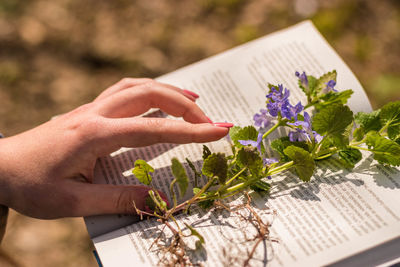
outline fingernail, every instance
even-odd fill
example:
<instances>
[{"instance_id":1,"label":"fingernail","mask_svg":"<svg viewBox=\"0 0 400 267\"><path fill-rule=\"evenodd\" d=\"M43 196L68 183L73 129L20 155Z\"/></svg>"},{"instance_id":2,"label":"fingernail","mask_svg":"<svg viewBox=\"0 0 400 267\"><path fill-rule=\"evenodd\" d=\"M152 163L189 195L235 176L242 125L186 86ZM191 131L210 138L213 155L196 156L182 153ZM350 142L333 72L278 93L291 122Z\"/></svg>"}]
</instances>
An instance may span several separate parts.
<instances>
[{"instance_id":1,"label":"fingernail","mask_svg":"<svg viewBox=\"0 0 400 267\"><path fill-rule=\"evenodd\" d=\"M234 124L230 123L223 123L219 122L217 123L212 123L216 126L221 127L230 128L234 126Z\"/></svg>"},{"instance_id":2,"label":"fingernail","mask_svg":"<svg viewBox=\"0 0 400 267\"><path fill-rule=\"evenodd\" d=\"M189 95L190 95L196 99L199 98L199 95L189 90L184 89L183 92Z\"/></svg>"},{"instance_id":3,"label":"fingernail","mask_svg":"<svg viewBox=\"0 0 400 267\"><path fill-rule=\"evenodd\" d=\"M206 117L209 123L213 124L213 121L208 117Z\"/></svg>"}]
</instances>

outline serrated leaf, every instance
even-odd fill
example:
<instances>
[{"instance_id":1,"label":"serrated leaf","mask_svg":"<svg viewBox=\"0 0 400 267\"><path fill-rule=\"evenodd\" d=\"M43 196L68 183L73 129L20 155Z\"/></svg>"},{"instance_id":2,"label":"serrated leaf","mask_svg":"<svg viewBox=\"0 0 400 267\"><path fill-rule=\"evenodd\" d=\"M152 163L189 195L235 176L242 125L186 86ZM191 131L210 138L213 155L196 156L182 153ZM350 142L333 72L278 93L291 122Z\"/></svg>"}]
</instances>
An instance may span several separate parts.
<instances>
[{"instance_id":1,"label":"serrated leaf","mask_svg":"<svg viewBox=\"0 0 400 267\"><path fill-rule=\"evenodd\" d=\"M308 93L304 90L307 96L315 97L316 95L316 90L318 83L318 79L311 75L307 75L309 91Z\"/></svg>"},{"instance_id":2,"label":"serrated leaf","mask_svg":"<svg viewBox=\"0 0 400 267\"><path fill-rule=\"evenodd\" d=\"M344 148L348 146L349 144L349 137L344 134L338 134L330 137L331 141L332 144L338 148Z\"/></svg>"},{"instance_id":3,"label":"serrated leaf","mask_svg":"<svg viewBox=\"0 0 400 267\"><path fill-rule=\"evenodd\" d=\"M132 171L132 172L140 182L146 185L150 185L150 184L152 180L152 175L151 177L150 173L154 172L154 168L145 161L140 159L139 159L135 161L134 168Z\"/></svg>"},{"instance_id":4,"label":"serrated leaf","mask_svg":"<svg viewBox=\"0 0 400 267\"><path fill-rule=\"evenodd\" d=\"M357 149L351 148L347 148L347 149L339 151L338 154L340 158L345 165L350 168L354 168L355 164L361 160L362 159L362 155L360 151Z\"/></svg>"},{"instance_id":5,"label":"serrated leaf","mask_svg":"<svg viewBox=\"0 0 400 267\"><path fill-rule=\"evenodd\" d=\"M328 92L327 94L323 94L320 98L321 102L314 105L319 110L323 109L324 108L333 104L346 104L348 100L351 96L353 94L353 90L349 89L350 90L346 90L339 92Z\"/></svg>"},{"instance_id":6,"label":"serrated leaf","mask_svg":"<svg viewBox=\"0 0 400 267\"><path fill-rule=\"evenodd\" d=\"M293 159L295 169L297 174L302 181L304 181L308 182L313 174L315 167L315 163L311 156L311 154L305 150L299 147L294 146L290 146L286 148L285 148L284 152L292 161Z\"/></svg>"},{"instance_id":7,"label":"serrated leaf","mask_svg":"<svg viewBox=\"0 0 400 267\"><path fill-rule=\"evenodd\" d=\"M340 104L336 104L324 108L318 113L314 116L312 121L313 129L321 135L334 135L343 134L347 127L353 120L353 114L349 107Z\"/></svg>"},{"instance_id":8,"label":"serrated leaf","mask_svg":"<svg viewBox=\"0 0 400 267\"><path fill-rule=\"evenodd\" d=\"M365 134L364 130L361 126L360 128L355 129L353 133L353 138L357 141L361 141L363 138Z\"/></svg>"},{"instance_id":9,"label":"serrated leaf","mask_svg":"<svg viewBox=\"0 0 400 267\"><path fill-rule=\"evenodd\" d=\"M250 188L256 192L268 192L270 190L271 186L270 184L265 182L261 180L257 180L254 184L250 185Z\"/></svg>"},{"instance_id":10,"label":"serrated leaf","mask_svg":"<svg viewBox=\"0 0 400 267\"><path fill-rule=\"evenodd\" d=\"M263 161L259 154L259 153L256 148L250 147L243 147L238 151L236 159L237 162L240 167L248 167L248 168L253 176L259 176L262 170L263 166Z\"/></svg>"},{"instance_id":11,"label":"serrated leaf","mask_svg":"<svg viewBox=\"0 0 400 267\"><path fill-rule=\"evenodd\" d=\"M380 116L380 120L382 124L382 125L387 126L387 130L388 136L390 139L394 140L400 137L400 101L395 101L397 102L392 102L387 104L381 108Z\"/></svg>"},{"instance_id":12,"label":"serrated leaf","mask_svg":"<svg viewBox=\"0 0 400 267\"><path fill-rule=\"evenodd\" d=\"M358 112L355 116L355 122L358 124L362 127L364 133L368 133L370 131L379 131L382 127L382 125L380 119L380 110L376 110L376 111L369 113L362 112Z\"/></svg>"},{"instance_id":13,"label":"serrated leaf","mask_svg":"<svg viewBox=\"0 0 400 267\"><path fill-rule=\"evenodd\" d=\"M255 127L251 126L247 126L242 128L237 126L233 127L232 127L229 133L231 138L235 145L235 146L239 148L244 146L237 141L241 140L250 140L257 141L258 133L258 132Z\"/></svg>"},{"instance_id":14,"label":"serrated leaf","mask_svg":"<svg viewBox=\"0 0 400 267\"><path fill-rule=\"evenodd\" d=\"M175 177L179 187L180 191L180 196L183 197L186 191L188 186L189 180L184 167L183 166L179 161L177 158L172 158L171 163L172 161L172 167L171 165L173 175Z\"/></svg>"},{"instance_id":15,"label":"serrated leaf","mask_svg":"<svg viewBox=\"0 0 400 267\"><path fill-rule=\"evenodd\" d=\"M381 136L375 132L370 132L367 136L366 144L367 144L374 154L374 159L376 159L379 163L384 164L388 164L394 166L400 166L400 145L394 141Z\"/></svg>"},{"instance_id":16,"label":"serrated leaf","mask_svg":"<svg viewBox=\"0 0 400 267\"><path fill-rule=\"evenodd\" d=\"M212 154L209 148L205 145L203 145L203 152L202 157L204 161L208 156Z\"/></svg>"},{"instance_id":17,"label":"serrated leaf","mask_svg":"<svg viewBox=\"0 0 400 267\"><path fill-rule=\"evenodd\" d=\"M206 159L204 161L202 169L202 173L207 176L210 177L218 177L219 183L222 184L225 182L227 175L227 171L228 167L227 164L227 160L224 154L220 153L213 153Z\"/></svg>"},{"instance_id":18,"label":"serrated leaf","mask_svg":"<svg viewBox=\"0 0 400 267\"><path fill-rule=\"evenodd\" d=\"M278 152L281 158L281 161L284 162L290 161L290 159L285 155L284 150L287 147L291 145L292 145L303 148L304 150L308 150L308 145L304 142L292 142L288 139L290 138L286 136L278 139L273 140L271 143L271 148Z\"/></svg>"},{"instance_id":19,"label":"serrated leaf","mask_svg":"<svg viewBox=\"0 0 400 267\"><path fill-rule=\"evenodd\" d=\"M331 139L331 143L338 148L343 149L347 148L347 147L349 144L350 135L351 131L353 128L353 124L349 124L346 128L344 132L341 134L331 135L329 138Z\"/></svg>"},{"instance_id":20,"label":"serrated leaf","mask_svg":"<svg viewBox=\"0 0 400 267\"><path fill-rule=\"evenodd\" d=\"M315 91L318 95L325 87L326 89L326 82L327 84L330 80L334 80L336 82L337 73L336 70L332 70L334 71L328 72L324 74L320 77L318 79L316 83L315 90Z\"/></svg>"},{"instance_id":21,"label":"serrated leaf","mask_svg":"<svg viewBox=\"0 0 400 267\"><path fill-rule=\"evenodd\" d=\"M199 240L201 244L204 244L205 242L205 240L203 236L194 228L186 223L185 222L185 226L191 231L191 235L194 236L196 236Z\"/></svg>"}]
</instances>

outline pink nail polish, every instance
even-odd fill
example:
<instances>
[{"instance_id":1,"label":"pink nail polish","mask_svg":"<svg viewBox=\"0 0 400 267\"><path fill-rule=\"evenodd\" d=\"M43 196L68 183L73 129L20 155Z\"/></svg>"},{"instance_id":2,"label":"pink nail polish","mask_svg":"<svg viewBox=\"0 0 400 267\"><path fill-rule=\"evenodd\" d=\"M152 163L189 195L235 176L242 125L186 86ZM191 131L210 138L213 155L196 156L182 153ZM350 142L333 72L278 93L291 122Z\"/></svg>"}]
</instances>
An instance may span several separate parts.
<instances>
[{"instance_id":1,"label":"pink nail polish","mask_svg":"<svg viewBox=\"0 0 400 267\"><path fill-rule=\"evenodd\" d=\"M199 95L191 91L184 89L183 92L195 98L195 99L199 98Z\"/></svg>"},{"instance_id":2,"label":"pink nail polish","mask_svg":"<svg viewBox=\"0 0 400 267\"><path fill-rule=\"evenodd\" d=\"M213 121L208 117L206 117L209 123L213 124Z\"/></svg>"},{"instance_id":3,"label":"pink nail polish","mask_svg":"<svg viewBox=\"0 0 400 267\"><path fill-rule=\"evenodd\" d=\"M234 124L230 123L223 123L219 122L217 123L212 123L216 126L221 127L230 128L234 126Z\"/></svg>"}]
</instances>

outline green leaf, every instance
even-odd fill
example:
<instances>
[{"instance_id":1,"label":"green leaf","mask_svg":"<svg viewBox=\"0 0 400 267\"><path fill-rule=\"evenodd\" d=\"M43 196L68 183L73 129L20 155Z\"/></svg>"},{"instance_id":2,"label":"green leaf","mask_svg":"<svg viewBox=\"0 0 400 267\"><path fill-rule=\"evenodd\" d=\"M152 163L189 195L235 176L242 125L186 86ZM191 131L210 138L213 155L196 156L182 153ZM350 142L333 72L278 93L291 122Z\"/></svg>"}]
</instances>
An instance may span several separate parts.
<instances>
[{"instance_id":1,"label":"green leaf","mask_svg":"<svg viewBox=\"0 0 400 267\"><path fill-rule=\"evenodd\" d=\"M270 190L271 186L270 184L265 182L261 180L257 180L255 184L250 185L250 188L256 192L268 192Z\"/></svg>"},{"instance_id":2,"label":"green leaf","mask_svg":"<svg viewBox=\"0 0 400 267\"><path fill-rule=\"evenodd\" d=\"M227 171L228 167L227 164L227 160L224 154L220 153L213 153L206 159L205 160L203 164L202 171L203 174L209 177L218 177L219 183L222 184L225 182L227 175Z\"/></svg>"},{"instance_id":3,"label":"green leaf","mask_svg":"<svg viewBox=\"0 0 400 267\"><path fill-rule=\"evenodd\" d=\"M331 143L335 146L339 148L343 148L347 147L348 144L349 146L349 137L347 135L343 134L338 134L330 137L331 141Z\"/></svg>"},{"instance_id":4,"label":"green leaf","mask_svg":"<svg viewBox=\"0 0 400 267\"><path fill-rule=\"evenodd\" d=\"M204 161L209 155L211 155L211 152L209 148L205 145L203 145L203 153L202 157Z\"/></svg>"},{"instance_id":5,"label":"green leaf","mask_svg":"<svg viewBox=\"0 0 400 267\"><path fill-rule=\"evenodd\" d=\"M319 103L315 104L315 107L319 110L323 109L324 107L329 106L333 104L346 104L348 100L351 96L353 94L353 90L349 89L350 90L346 90L339 92L329 92L320 96L320 100L323 100Z\"/></svg>"},{"instance_id":6,"label":"green leaf","mask_svg":"<svg viewBox=\"0 0 400 267\"><path fill-rule=\"evenodd\" d=\"M198 194L201 190L200 188L194 187L193 189L193 193L194 195Z\"/></svg>"},{"instance_id":7,"label":"green leaf","mask_svg":"<svg viewBox=\"0 0 400 267\"><path fill-rule=\"evenodd\" d=\"M192 161L187 158L185 158L187 163L188 163L189 167L191 168L193 172L195 177L194 182L194 186L197 186L198 182L198 181L201 177L201 173L198 171L197 170L193 163L192 162Z\"/></svg>"},{"instance_id":8,"label":"green leaf","mask_svg":"<svg viewBox=\"0 0 400 267\"><path fill-rule=\"evenodd\" d=\"M158 193L152 190L150 190L148 191L148 195L145 199L145 206L146 206L151 210L156 213L162 213L168 209L166 202L162 199Z\"/></svg>"},{"instance_id":9,"label":"green leaf","mask_svg":"<svg viewBox=\"0 0 400 267\"><path fill-rule=\"evenodd\" d=\"M363 128L361 127L356 129L355 129L353 133L353 138L357 141L361 141L364 137L365 133Z\"/></svg>"},{"instance_id":10,"label":"green leaf","mask_svg":"<svg viewBox=\"0 0 400 267\"><path fill-rule=\"evenodd\" d=\"M360 151L357 149L351 148L347 148L347 149L339 151L338 154L340 158L345 165L350 168L354 168L355 164L361 160L362 159L362 155Z\"/></svg>"},{"instance_id":11,"label":"green leaf","mask_svg":"<svg viewBox=\"0 0 400 267\"><path fill-rule=\"evenodd\" d=\"M315 163L310 153L303 149L299 147L294 146L290 146L286 148L285 148L284 152L292 161L293 159L295 169L297 174L302 181L304 181L308 182L313 174L315 167Z\"/></svg>"},{"instance_id":12,"label":"green leaf","mask_svg":"<svg viewBox=\"0 0 400 267\"><path fill-rule=\"evenodd\" d=\"M303 90L306 94L308 96L316 97L316 90L318 83L318 79L311 75L307 75L309 91L307 94L307 89Z\"/></svg>"},{"instance_id":13,"label":"green leaf","mask_svg":"<svg viewBox=\"0 0 400 267\"><path fill-rule=\"evenodd\" d=\"M326 88L327 85L325 84L327 83L331 80L333 80L336 82L337 73L336 70L332 70L334 71L328 72L324 74L320 77L318 79L316 82L315 89L315 93L319 94L322 90Z\"/></svg>"},{"instance_id":14,"label":"green leaf","mask_svg":"<svg viewBox=\"0 0 400 267\"><path fill-rule=\"evenodd\" d=\"M147 196L145 199L145 208L146 206L152 211L156 211L157 208L156 205L151 197L152 196Z\"/></svg>"},{"instance_id":15,"label":"green leaf","mask_svg":"<svg viewBox=\"0 0 400 267\"><path fill-rule=\"evenodd\" d=\"M182 198L186 191L188 186L189 180L184 167L183 166L179 161L177 158L172 158L171 163L172 161L172 164L171 169L172 167L172 172L178 184L180 191L180 195Z\"/></svg>"},{"instance_id":16,"label":"green leaf","mask_svg":"<svg viewBox=\"0 0 400 267\"><path fill-rule=\"evenodd\" d=\"M370 131L378 131L383 127L380 120L380 110L376 110L376 111L369 113L362 112L358 112L355 116L355 122L361 126L363 130L364 134L369 132Z\"/></svg>"},{"instance_id":17,"label":"green leaf","mask_svg":"<svg viewBox=\"0 0 400 267\"><path fill-rule=\"evenodd\" d=\"M374 154L374 159L376 159L379 163L384 164L388 164L394 166L400 166L400 145L394 141L381 136L375 132L370 132L367 136L366 144L367 144Z\"/></svg>"},{"instance_id":18,"label":"green leaf","mask_svg":"<svg viewBox=\"0 0 400 267\"><path fill-rule=\"evenodd\" d=\"M140 182L146 185L150 185L151 181L152 181L152 177L149 173L154 172L154 168L147 163L146 161L139 159L135 161L134 168L132 171L132 172Z\"/></svg>"},{"instance_id":19,"label":"green leaf","mask_svg":"<svg viewBox=\"0 0 400 267\"><path fill-rule=\"evenodd\" d=\"M336 105L327 106L314 116L312 121L313 129L321 135L334 135L343 134L347 127L353 120L353 114L349 107L339 104L334 104Z\"/></svg>"},{"instance_id":20,"label":"green leaf","mask_svg":"<svg viewBox=\"0 0 400 267\"><path fill-rule=\"evenodd\" d=\"M289 156L288 158L284 152L284 150L285 148L292 145L303 148L304 150L308 150L308 145L304 142L292 142L290 141L288 136L287 136L276 139L271 142L271 148L278 152L281 158L281 161L285 162L290 161Z\"/></svg>"},{"instance_id":21,"label":"green leaf","mask_svg":"<svg viewBox=\"0 0 400 267\"><path fill-rule=\"evenodd\" d=\"M199 240L201 244L204 244L205 242L205 240L203 236L194 228L186 223L185 222L185 226L191 231L191 235L194 236L196 236Z\"/></svg>"},{"instance_id":22,"label":"green leaf","mask_svg":"<svg viewBox=\"0 0 400 267\"><path fill-rule=\"evenodd\" d=\"M237 141L241 140L250 140L257 141L258 133L258 132L255 127L251 126L247 126L242 128L237 126L233 127L232 127L229 134L236 147L238 148L245 147ZM262 152L265 150L263 144L261 144Z\"/></svg>"},{"instance_id":23,"label":"green leaf","mask_svg":"<svg viewBox=\"0 0 400 267\"><path fill-rule=\"evenodd\" d=\"M238 151L236 160L237 160L238 165L243 168L244 167L248 167L248 168L253 176L259 176L262 170L263 166L263 161L259 154L258 150L256 148L250 147L243 147Z\"/></svg>"},{"instance_id":24,"label":"green leaf","mask_svg":"<svg viewBox=\"0 0 400 267\"><path fill-rule=\"evenodd\" d=\"M380 118L382 125L387 126L387 130L388 136L390 139L394 140L400 137L400 101L395 101L397 102L392 102L387 104L381 108L380 117Z\"/></svg>"}]
</instances>

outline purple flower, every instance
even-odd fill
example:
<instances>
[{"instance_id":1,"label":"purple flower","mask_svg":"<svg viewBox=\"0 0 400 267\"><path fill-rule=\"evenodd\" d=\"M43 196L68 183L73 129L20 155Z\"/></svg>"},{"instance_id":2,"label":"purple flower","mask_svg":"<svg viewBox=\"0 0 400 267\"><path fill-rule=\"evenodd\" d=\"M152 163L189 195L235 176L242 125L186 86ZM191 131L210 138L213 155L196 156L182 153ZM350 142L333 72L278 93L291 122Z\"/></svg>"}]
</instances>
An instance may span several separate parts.
<instances>
[{"instance_id":1,"label":"purple flower","mask_svg":"<svg viewBox=\"0 0 400 267\"><path fill-rule=\"evenodd\" d=\"M254 123L255 126L260 127L264 127L264 128L270 125L272 117L271 118L268 114L268 110L264 109L260 109L260 113L256 113L253 117Z\"/></svg>"},{"instance_id":2,"label":"purple flower","mask_svg":"<svg viewBox=\"0 0 400 267\"><path fill-rule=\"evenodd\" d=\"M308 79L306 74L303 70L303 72L301 75L297 70L295 73L296 77L298 77L302 85L306 88L308 88Z\"/></svg>"},{"instance_id":3,"label":"purple flower","mask_svg":"<svg viewBox=\"0 0 400 267\"><path fill-rule=\"evenodd\" d=\"M339 92L335 89L334 88L336 84L337 83L333 80L329 80L326 84L326 88L323 89L323 93L327 93L332 91L335 92Z\"/></svg>"},{"instance_id":4,"label":"purple flower","mask_svg":"<svg viewBox=\"0 0 400 267\"><path fill-rule=\"evenodd\" d=\"M262 139L263 134L261 133L259 133L257 139L257 141L249 140L238 140L239 143L245 146L250 145L257 148L260 153L261 153L261 149Z\"/></svg>"},{"instance_id":5,"label":"purple flower","mask_svg":"<svg viewBox=\"0 0 400 267\"><path fill-rule=\"evenodd\" d=\"M275 102L271 102L267 103L267 107L269 112L273 117L277 117L280 111L287 109L287 106L290 105L288 100L284 100L284 101Z\"/></svg>"},{"instance_id":6,"label":"purple flower","mask_svg":"<svg viewBox=\"0 0 400 267\"><path fill-rule=\"evenodd\" d=\"M290 105L288 98L289 98L290 93L288 89L287 88L283 89L283 85L281 84L279 85L278 86L278 90L276 87L272 87L270 93L266 96L268 99L267 107L270 114L274 117L278 116L279 112L282 112L282 110L286 109L288 105Z\"/></svg>"},{"instance_id":7,"label":"purple flower","mask_svg":"<svg viewBox=\"0 0 400 267\"><path fill-rule=\"evenodd\" d=\"M296 131L293 131L289 132L288 136L290 141L293 142L299 141L298 142L310 141L309 138L309 137L305 131L301 129L297 128L296 127Z\"/></svg>"},{"instance_id":8,"label":"purple flower","mask_svg":"<svg viewBox=\"0 0 400 267\"><path fill-rule=\"evenodd\" d=\"M264 158L263 161L264 165L270 165L274 163L276 163L279 161L275 158Z\"/></svg>"},{"instance_id":9,"label":"purple flower","mask_svg":"<svg viewBox=\"0 0 400 267\"><path fill-rule=\"evenodd\" d=\"M290 94L289 90L287 88L283 89L283 85L281 83L279 86L278 84L278 89L277 91L276 87L271 87L271 91L270 92L266 97L275 102L282 102L288 99L288 98Z\"/></svg>"},{"instance_id":10,"label":"purple flower","mask_svg":"<svg viewBox=\"0 0 400 267\"><path fill-rule=\"evenodd\" d=\"M290 120L290 119L295 118L293 119L297 120L297 116L303 109L304 108L300 101L299 103L295 105L297 106L293 106L290 104L287 105L282 107L281 112L283 117L285 117Z\"/></svg>"},{"instance_id":11,"label":"purple flower","mask_svg":"<svg viewBox=\"0 0 400 267\"><path fill-rule=\"evenodd\" d=\"M289 139L292 143L293 142L297 141L302 142L306 141L310 142L314 141L318 143L322 140L323 137L316 132L312 130L311 118L307 112L304 112L304 121L298 121L298 120L293 123L287 123L287 124L295 126L301 126L301 128L296 128L296 131L289 132Z\"/></svg>"}]
</instances>

